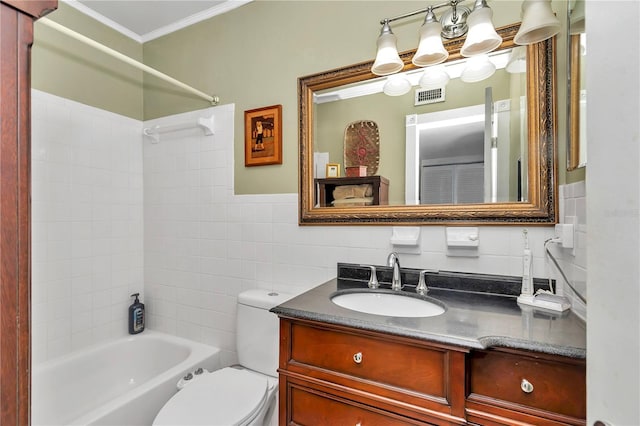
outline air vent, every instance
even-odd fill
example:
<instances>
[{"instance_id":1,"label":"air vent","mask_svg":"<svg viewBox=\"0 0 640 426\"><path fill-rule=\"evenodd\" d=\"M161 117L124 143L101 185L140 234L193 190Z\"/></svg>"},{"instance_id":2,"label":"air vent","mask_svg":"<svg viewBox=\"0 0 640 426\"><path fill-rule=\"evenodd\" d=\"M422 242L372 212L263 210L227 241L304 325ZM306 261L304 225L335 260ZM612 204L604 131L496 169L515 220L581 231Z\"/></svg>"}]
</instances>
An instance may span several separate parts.
<instances>
[{"instance_id":1,"label":"air vent","mask_svg":"<svg viewBox=\"0 0 640 426\"><path fill-rule=\"evenodd\" d=\"M445 87L434 89L417 89L415 92L415 106L428 104L441 102L445 102Z\"/></svg>"}]
</instances>

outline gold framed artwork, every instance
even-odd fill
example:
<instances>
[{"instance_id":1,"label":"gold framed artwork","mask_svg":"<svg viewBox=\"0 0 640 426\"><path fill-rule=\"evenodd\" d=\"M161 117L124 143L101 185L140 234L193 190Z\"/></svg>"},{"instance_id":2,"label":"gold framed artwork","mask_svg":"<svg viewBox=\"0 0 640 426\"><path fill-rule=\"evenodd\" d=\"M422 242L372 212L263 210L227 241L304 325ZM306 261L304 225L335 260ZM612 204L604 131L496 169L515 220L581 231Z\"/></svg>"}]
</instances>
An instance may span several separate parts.
<instances>
[{"instance_id":1,"label":"gold framed artwork","mask_svg":"<svg viewBox=\"0 0 640 426\"><path fill-rule=\"evenodd\" d=\"M245 167L278 164L282 164L282 105L274 105L266 107L244 111L245 135Z\"/></svg>"},{"instance_id":2,"label":"gold framed artwork","mask_svg":"<svg viewBox=\"0 0 640 426\"><path fill-rule=\"evenodd\" d=\"M340 177L341 173L341 168L339 163L327 163L326 166L326 177L329 178L333 178Z\"/></svg>"}]
</instances>

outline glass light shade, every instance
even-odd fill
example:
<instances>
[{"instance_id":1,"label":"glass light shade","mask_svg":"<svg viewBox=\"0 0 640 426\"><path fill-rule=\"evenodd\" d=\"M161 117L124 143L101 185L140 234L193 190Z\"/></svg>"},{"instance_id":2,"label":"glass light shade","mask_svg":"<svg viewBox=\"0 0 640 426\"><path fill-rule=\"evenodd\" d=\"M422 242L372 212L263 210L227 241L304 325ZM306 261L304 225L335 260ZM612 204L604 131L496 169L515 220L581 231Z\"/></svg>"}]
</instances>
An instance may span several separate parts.
<instances>
[{"instance_id":1,"label":"glass light shade","mask_svg":"<svg viewBox=\"0 0 640 426\"><path fill-rule=\"evenodd\" d=\"M400 96L405 94L410 91L412 86L409 80L403 75L399 74L400 75L392 75L388 77L383 87L383 91L386 95L393 96Z\"/></svg>"},{"instance_id":2,"label":"glass light shade","mask_svg":"<svg viewBox=\"0 0 640 426\"><path fill-rule=\"evenodd\" d=\"M439 22L435 21L433 22L425 22L420 29L420 40L418 48L412 59L413 64L420 67L439 64L445 61L449 55L448 51L444 48L440 34L442 30L442 26Z\"/></svg>"},{"instance_id":3,"label":"glass light shade","mask_svg":"<svg viewBox=\"0 0 640 426\"><path fill-rule=\"evenodd\" d=\"M377 41L377 56L371 69L371 73L382 76L392 74L399 71L404 67L404 63L400 58L396 47L397 39L393 33L388 32L380 35Z\"/></svg>"},{"instance_id":4,"label":"glass light shade","mask_svg":"<svg viewBox=\"0 0 640 426\"><path fill-rule=\"evenodd\" d=\"M526 52L525 47L521 46L513 48L510 54L507 64L505 68L507 72L512 73L522 73L526 72Z\"/></svg>"},{"instance_id":5,"label":"glass light shade","mask_svg":"<svg viewBox=\"0 0 640 426\"><path fill-rule=\"evenodd\" d=\"M585 7L584 0L575 0L570 2L569 9L569 33L573 35L583 33L585 32Z\"/></svg>"},{"instance_id":6,"label":"glass light shade","mask_svg":"<svg viewBox=\"0 0 640 426\"><path fill-rule=\"evenodd\" d=\"M550 38L556 35L561 30L561 25L558 19L554 14L551 8L551 0L525 0L522 5L522 23L520 28L514 39L514 43L520 45L527 45L536 43Z\"/></svg>"},{"instance_id":7,"label":"glass light shade","mask_svg":"<svg viewBox=\"0 0 640 426\"><path fill-rule=\"evenodd\" d=\"M488 55L484 54L475 56L468 59L467 64L460 77L463 82L468 83L478 82L490 77L495 73L496 69L495 65L490 61Z\"/></svg>"},{"instance_id":8,"label":"glass light shade","mask_svg":"<svg viewBox=\"0 0 640 426\"><path fill-rule=\"evenodd\" d=\"M443 87L449 82L450 78L443 65L438 66L426 68L421 77L419 81L420 86L424 89L435 89Z\"/></svg>"},{"instance_id":9,"label":"glass light shade","mask_svg":"<svg viewBox=\"0 0 640 426\"><path fill-rule=\"evenodd\" d=\"M467 23L469 27L469 31L464 44L460 52L462 56L469 57L490 52L497 48L502 43L502 39L497 33L493 25L492 20L493 13L489 7L483 7L476 9L469 15Z\"/></svg>"}]
</instances>

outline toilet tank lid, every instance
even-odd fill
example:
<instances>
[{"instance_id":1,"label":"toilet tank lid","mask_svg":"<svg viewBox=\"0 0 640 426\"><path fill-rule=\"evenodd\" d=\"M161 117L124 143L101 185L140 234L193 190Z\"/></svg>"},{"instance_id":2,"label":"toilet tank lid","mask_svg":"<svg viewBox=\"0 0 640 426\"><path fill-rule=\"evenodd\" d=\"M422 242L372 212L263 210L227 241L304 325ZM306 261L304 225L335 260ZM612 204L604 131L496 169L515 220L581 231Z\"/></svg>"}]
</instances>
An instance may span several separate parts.
<instances>
[{"instance_id":1,"label":"toilet tank lid","mask_svg":"<svg viewBox=\"0 0 640 426\"><path fill-rule=\"evenodd\" d=\"M241 304L258 308L270 309L288 300L294 296L287 293L261 289L253 289L251 290L246 290L238 295L238 302Z\"/></svg>"}]
</instances>

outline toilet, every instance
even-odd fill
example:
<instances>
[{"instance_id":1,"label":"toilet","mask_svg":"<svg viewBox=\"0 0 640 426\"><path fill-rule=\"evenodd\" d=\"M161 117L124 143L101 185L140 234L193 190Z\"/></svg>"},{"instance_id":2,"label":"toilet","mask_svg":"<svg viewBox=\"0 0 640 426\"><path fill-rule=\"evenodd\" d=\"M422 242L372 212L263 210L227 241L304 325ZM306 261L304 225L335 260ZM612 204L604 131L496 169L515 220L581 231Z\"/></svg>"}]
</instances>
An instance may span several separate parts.
<instances>
[{"instance_id":1,"label":"toilet","mask_svg":"<svg viewBox=\"0 0 640 426\"><path fill-rule=\"evenodd\" d=\"M237 316L237 349L239 366L226 367L200 376L174 395L157 414L153 426L200 425L238 425L243 426L262 425L268 412L274 409L278 384L277 372L278 360L279 325L277 316L268 310L289 299L291 295L263 290L248 290L238 295Z\"/></svg>"}]
</instances>

